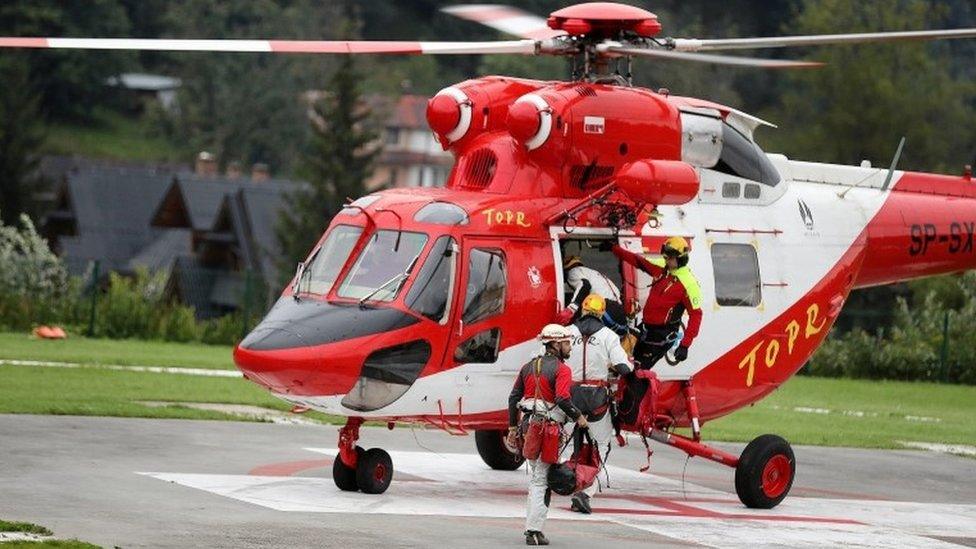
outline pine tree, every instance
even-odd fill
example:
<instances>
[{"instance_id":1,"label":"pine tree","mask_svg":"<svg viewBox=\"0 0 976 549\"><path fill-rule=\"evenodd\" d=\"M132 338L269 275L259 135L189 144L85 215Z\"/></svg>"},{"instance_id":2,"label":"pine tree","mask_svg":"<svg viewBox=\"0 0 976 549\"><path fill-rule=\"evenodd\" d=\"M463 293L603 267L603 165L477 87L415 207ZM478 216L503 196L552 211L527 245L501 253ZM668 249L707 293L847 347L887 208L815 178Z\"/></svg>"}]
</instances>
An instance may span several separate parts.
<instances>
[{"instance_id":1,"label":"pine tree","mask_svg":"<svg viewBox=\"0 0 976 549\"><path fill-rule=\"evenodd\" d=\"M363 103L359 89L360 76L355 69L352 56L345 56L332 77L326 94L314 103L311 121L313 134L304 165L304 175L308 186L291 193L286 199L286 208L282 211L276 230L282 253L282 276L289 276L295 263L303 258L321 235L333 217L342 207L347 198L358 198L364 191L364 182L372 173L374 161L379 151L374 145L379 135L370 126L370 112Z\"/></svg>"}]
</instances>

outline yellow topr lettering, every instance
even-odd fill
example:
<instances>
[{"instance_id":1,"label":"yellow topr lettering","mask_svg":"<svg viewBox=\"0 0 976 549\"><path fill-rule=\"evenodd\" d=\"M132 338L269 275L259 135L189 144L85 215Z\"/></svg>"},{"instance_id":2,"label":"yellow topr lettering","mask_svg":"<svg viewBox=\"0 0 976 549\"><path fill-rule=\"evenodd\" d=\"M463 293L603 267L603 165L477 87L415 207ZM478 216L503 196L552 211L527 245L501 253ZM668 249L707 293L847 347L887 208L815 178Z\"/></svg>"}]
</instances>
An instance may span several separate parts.
<instances>
[{"instance_id":1,"label":"yellow topr lettering","mask_svg":"<svg viewBox=\"0 0 976 549\"><path fill-rule=\"evenodd\" d=\"M503 223L504 221L504 213L500 211L496 212L495 213L495 222L498 223Z\"/></svg>"},{"instance_id":2,"label":"yellow topr lettering","mask_svg":"<svg viewBox=\"0 0 976 549\"><path fill-rule=\"evenodd\" d=\"M527 227L531 226L531 224L526 222L525 219L525 213L523 212L517 212L516 219L516 224L522 227Z\"/></svg>"},{"instance_id":3,"label":"yellow topr lettering","mask_svg":"<svg viewBox=\"0 0 976 549\"><path fill-rule=\"evenodd\" d=\"M757 352L764 342L762 341L756 344L746 357L744 357L738 366L740 370L748 366L746 381L746 386L751 387L753 382L756 359Z\"/></svg>"},{"instance_id":4,"label":"yellow topr lettering","mask_svg":"<svg viewBox=\"0 0 976 549\"><path fill-rule=\"evenodd\" d=\"M515 216L514 214L515 213L510 210L506 210L505 215L505 223L508 224L512 224L513 221Z\"/></svg>"},{"instance_id":5,"label":"yellow topr lettering","mask_svg":"<svg viewBox=\"0 0 976 549\"><path fill-rule=\"evenodd\" d=\"M791 320L789 324L785 327L788 335L787 342L787 346L788 354L792 354L795 342L799 334L800 330L800 324L795 320Z\"/></svg>"},{"instance_id":6,"label":"yellow topr lettering","mask_svg":"<svg viewBox=\"0 0 976 549\"><path fill-rule=\"evenodd\" d=\"M765 354L765 364L767 368L771 368L775 364L778 354L780 347L780 343L776 340L771 340L768 345Z\"/></svg>"},{"instance_id":7,"label":"yellow topr lettering","mask_svg":"<svg viewBox=\"0 0 976 549\"><path fill-rule=\"evenodd\" d=\"M494 209L487 209L483 212L486 216L486 221L489 226L491 226L492 225Z\"/></svg>"},{"instance_id":8,"label":"yellow topr lettering","mask_svg":"<svg viewBox=\"0 0 976 549\"><path fill-rule=\"evenodd\" d=\"M805 338L808 338L812 335L819 333L823 328L826 322L826 319L821 319L819 325L817 325L817 321L819 314L819 306L814 303L807 310L807 323L805 331Z\"/></svg>"}]
</instances>

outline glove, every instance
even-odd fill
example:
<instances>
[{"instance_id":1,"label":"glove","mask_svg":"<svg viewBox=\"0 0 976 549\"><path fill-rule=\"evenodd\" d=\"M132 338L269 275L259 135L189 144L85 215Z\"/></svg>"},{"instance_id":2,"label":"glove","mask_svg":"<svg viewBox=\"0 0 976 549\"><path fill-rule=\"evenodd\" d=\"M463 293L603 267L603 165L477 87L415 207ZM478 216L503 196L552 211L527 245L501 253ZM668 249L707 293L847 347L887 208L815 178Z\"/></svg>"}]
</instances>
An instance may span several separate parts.
<instances>
[{"instance_id":1,"label":"glove","mask_svg":"<svg viewBox=\"0 0 976 549\"><path fill-rule=\"evenodd\" d=\"M565 308L558 313L556 318L556 322L561 325L568 325L571 321L576 312L570 308Z\"/></svg>"},{"instance_id":2,"label":"glove","mask_svg":"<svg viewBox=\"0 0 976 549\"><path fill-rule=\"evenodd\" d=\"M614 243L612 240L604 240L600 242L598 247L599 251L604 252L608 252L612 250Z\"/></svg>"},{"instance_id":3,"label":"glove","mask_svg":"<svg viewBox=\"0 0 976 549\"><path fill-rule=\"evenodd\" d=\"M687 359L688 353L688 347L682 345L678 347L675 351L674 356L676 361L681 362Z\"/></svg>"}]
</instances>

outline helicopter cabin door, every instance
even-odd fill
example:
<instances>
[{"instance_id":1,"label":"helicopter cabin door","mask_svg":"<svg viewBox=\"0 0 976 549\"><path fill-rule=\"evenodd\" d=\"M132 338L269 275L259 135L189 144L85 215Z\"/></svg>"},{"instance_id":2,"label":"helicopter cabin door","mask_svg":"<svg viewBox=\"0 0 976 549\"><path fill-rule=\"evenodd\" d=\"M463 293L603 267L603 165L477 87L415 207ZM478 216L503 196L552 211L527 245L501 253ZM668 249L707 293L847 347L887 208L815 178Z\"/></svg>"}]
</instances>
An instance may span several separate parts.
<instances>
[{"instance_id":1,"label":"helicopter cabin door","mask_svg":"<svg viewBox=\"0 0 976 549\"><path fill-rule=\"evenodd\" d=\"M471 383L466 374L472 372L497 373L511 382L514 374L538 347L535 337L543 325L553 320L555 297L555 274L551 252L548 241L491 237L467 236L463 238L458 282L452 310L451 333L444 362L455 367L466 366L459 374L458 384Z\"/></svg>"}]
</instances>

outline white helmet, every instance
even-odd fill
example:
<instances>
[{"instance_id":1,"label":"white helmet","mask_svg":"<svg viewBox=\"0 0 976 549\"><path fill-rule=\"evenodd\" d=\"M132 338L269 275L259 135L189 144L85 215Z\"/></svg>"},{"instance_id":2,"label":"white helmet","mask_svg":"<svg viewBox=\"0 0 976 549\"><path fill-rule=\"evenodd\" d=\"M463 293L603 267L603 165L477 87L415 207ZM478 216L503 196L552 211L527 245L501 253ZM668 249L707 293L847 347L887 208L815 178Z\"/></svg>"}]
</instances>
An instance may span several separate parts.
<instances>
[{"instance_id":1,"label":"white helmet","mask_svg":"<svg viewBox=\"0 0 976 549\"><path fill-rule=\"evenodd\" d=\"M573 337L572 332L567 327L553 323L545 326L539 334L538 338L543 344L567 341L571 341Z\"/></svg>"}]
</instances>

